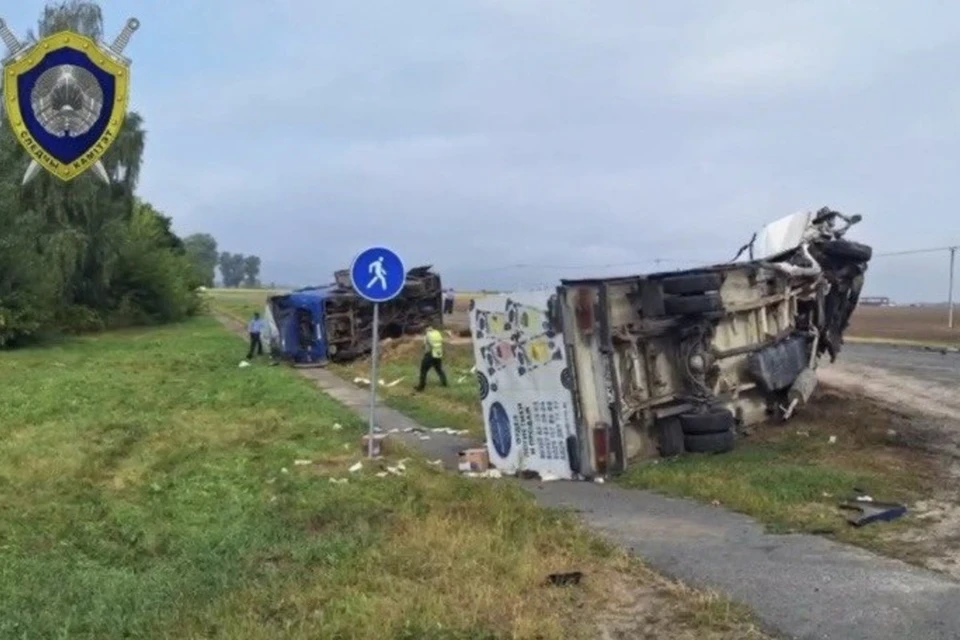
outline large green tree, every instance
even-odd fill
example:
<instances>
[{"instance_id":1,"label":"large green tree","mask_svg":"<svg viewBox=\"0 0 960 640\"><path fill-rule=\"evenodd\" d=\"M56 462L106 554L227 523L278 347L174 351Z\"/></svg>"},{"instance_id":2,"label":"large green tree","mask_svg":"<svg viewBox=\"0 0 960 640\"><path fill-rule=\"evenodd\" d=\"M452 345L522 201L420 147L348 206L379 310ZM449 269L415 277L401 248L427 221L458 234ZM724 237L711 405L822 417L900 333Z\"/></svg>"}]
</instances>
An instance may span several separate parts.
<instances>
[{"instance_id":1,"label":"large green tree","mask_svg":"<svg viewBox=\"0 0 960 640\"><path fill-rule=\"evenodd\" d=\"M244 276L244 256L238 253L222 252L219 259L219 266L221 274L221 279L224 287L237 287L243 282Z\"/></svg>"},{"instance_id":2,"label":"large green tree","mask_svg":"<svg viewBox=\"0 0 960 640\"><path fill-rule=\"evenodd\" d=\"M184 238L183 242L187 256L193 267L198 279L203 286L213 287L219 259L217 240L211 235L206 233L196 233Z\"/></svg>"}]
</instances>

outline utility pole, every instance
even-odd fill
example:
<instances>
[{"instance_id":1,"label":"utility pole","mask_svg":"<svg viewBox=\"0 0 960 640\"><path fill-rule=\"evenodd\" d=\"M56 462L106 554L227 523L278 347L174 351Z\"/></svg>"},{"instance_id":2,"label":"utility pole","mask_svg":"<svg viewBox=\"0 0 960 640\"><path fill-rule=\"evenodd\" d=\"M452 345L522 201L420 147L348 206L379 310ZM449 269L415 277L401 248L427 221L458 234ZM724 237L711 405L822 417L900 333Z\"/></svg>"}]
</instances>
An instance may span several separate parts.
<instances>
[{"instance_id":1,"label":"utility pole","mask_svg":"<svg viewBox=\"0 0 960 640\"><path fill-rule=\"evenodd\" d=\"M953 329L954 325L954 303L953 299L954 287L954 269L957 246L953 246L949 248L950 252L949 292L948 295L948 328Z\"/></svg>"}]
</instances>

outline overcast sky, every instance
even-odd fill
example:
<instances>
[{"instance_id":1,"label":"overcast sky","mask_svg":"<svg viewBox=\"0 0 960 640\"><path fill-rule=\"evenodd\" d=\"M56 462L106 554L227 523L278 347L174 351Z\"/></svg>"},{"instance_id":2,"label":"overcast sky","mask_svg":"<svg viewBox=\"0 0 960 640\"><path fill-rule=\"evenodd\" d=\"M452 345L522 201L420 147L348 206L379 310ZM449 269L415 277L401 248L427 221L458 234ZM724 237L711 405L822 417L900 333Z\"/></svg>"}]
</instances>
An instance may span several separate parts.
<instances>
[{"instance_id":1,"label":"overcast sky","mask_svg":"<svg viewBox=\"0 0 960 640\"><path fill-rule=\"evenodd\" d=\"M262 256L264 279L295 285L325 282L363 246L384 243L399 251L408 265L434 263L449 283L460 288L526 286L571 277L668 268L729 258L759 225L788 213L827 205L865 216L855 235L883 252L960 243L958 111L960 104L960 5L944 1L844 0L270 0L167 0L151 3L103 1L110 39L133 10L143 24L126 51L134 60L132 106L143 114L149 134L141 194L171 216L179 233L211 232L225 249ZM903 300L946 298L947 254L877 258L867 278L867 292ZM3 16L22 33L35 22L43 1L4 3ZM507 268L520 262L547 268ZM636 263L603 269L586 265Z\"/></svg>"}]
</instances>

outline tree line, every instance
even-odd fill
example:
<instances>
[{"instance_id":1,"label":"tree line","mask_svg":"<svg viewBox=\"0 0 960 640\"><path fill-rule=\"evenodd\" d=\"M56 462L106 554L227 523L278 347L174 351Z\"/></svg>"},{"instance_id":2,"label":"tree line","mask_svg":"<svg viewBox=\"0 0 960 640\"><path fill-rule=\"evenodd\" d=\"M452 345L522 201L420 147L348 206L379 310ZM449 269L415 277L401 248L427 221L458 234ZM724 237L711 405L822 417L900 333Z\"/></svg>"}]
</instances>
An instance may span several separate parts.
<instances>
[{"instance_id":1,"label":"tree line","mask_svg":"<svg viewBox=\"0 0 960 640\"><path fill-rule=\"evenodd\" d=\"M160 323L181 320L202 309L197 287L212 284L212 271L197 263L197 235L185 241L172 232L170 218L136 195L147 135L141 115L129 111L118 136L101 160L112 182L108 186L90 172L65 183L43 171L25 186L20 185L30 158L13 137L4 115L0 132L0 344L0 348L22 345L51 333L89 331L110 327ZM66 28L100 41L103 36L103 17L97 2L73 0L47 3L36 27L39 38ZM257 282L260 258L224 253L215 258L228 287L244 281Z\"/></svg>"},{"instance_id":2,"label":"tree line","mask_svg":"<svg viewBox=\"0 0 960 640\"><path fill-rule=\"evenodd\" d=\"M216 273L219 268L223 287L260 287L260 275L261 259L255 255L245 255L240 253L220 252L215 238L207 233L198 233L185 237L184 242L188 256L203 286L211 287L215 285Z\"/></svg>"}]
</instances>

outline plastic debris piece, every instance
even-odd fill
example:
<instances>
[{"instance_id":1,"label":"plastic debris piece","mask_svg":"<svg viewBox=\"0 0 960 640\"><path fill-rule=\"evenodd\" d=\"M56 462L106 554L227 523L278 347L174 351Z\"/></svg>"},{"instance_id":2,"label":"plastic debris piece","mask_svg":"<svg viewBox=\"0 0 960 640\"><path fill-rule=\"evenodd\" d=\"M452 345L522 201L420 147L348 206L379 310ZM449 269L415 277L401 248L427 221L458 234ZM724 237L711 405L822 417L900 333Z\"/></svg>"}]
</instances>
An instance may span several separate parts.
<instances>
[{"instance_id":1,"label":"plastic debris piece","mask_svg":"<svg viewBox=\"0 0 960 640\"><path fill-rule=\"evenodd\" d=\"M362 462L357 462L347 470L351 473L355 473L359 471L363 468Z\"/></svg>"},{"instance_id":2,"label":"plastic debris piece","mask_svg":"<svg viewBox=\"0 0 960 640\"><path fill-rule=\"evenodd\" d=\"M387 477L388 473L384 471L382 472L377 472L375 475L376 477L381 478Z\"/></svg>"},{"instance_id":3,"label":"plastic debris piece","mask_svg":"<svg viewBox=\"0 0 960 640\"><path fill-rule=\"evenodd\" d=\"M556 573L548 575L547 579L547 583L552 586L572 586L579 585L584 576L583 572L577 571L572 572Z\"/></svg>"},{"instance_id":4,"label":"plastic debris piece","mask_svg":"<svg viewBox=\"0 0 960 640\"><path fill-rule=\"evenodd\" d=\"M837 442L837 438L835 435L831 435L828 440L829 444L834 444Z\"/></svg>"},{"instance_id":5,"label":"plastic debris piece","mask_svg":"<svg viewBox=\"0 0 960 640\"><path fill-rule=\"evenodd\" d=\"M843 502L838 506L842 509L857 512L846 517L851 525L858 527L878 521L891 521L906 514L907 510L906 506L898 503L885 503L872 501L862 501L858 499L853 501Z\"/></svg>"},{"instance_id":6,"label":"plastic debris piece","mask_svg":"<svg viewBox=\"0 0 960 640\"><path fill-rule=\"evenodd\" d=\"M312 464L312 460L304 459L298 459L294 461L294 466L307 466L311 464Z\"/></svg>"},{"instance_id":7,"label":"plastic debris piece","mask_svg":"<svg viewBox=\"0 0 960 640\"><path fill-rule=\"evenodd\" d=\"M286 474L289 473L288 469L285 467L283 469L282 467L280 471L282 474Z\"/></svg>"},{"instance_id":8,"label":"plastic debris piece","mask_svg":"<svg viewBox=\"0 0 960 640\"><path fill-rule=\"evenodd\" d=\"M342 430L343 426L339 423L335 423L332 425L332 429L336 431Z\"/></svg>"}]
</instances>

